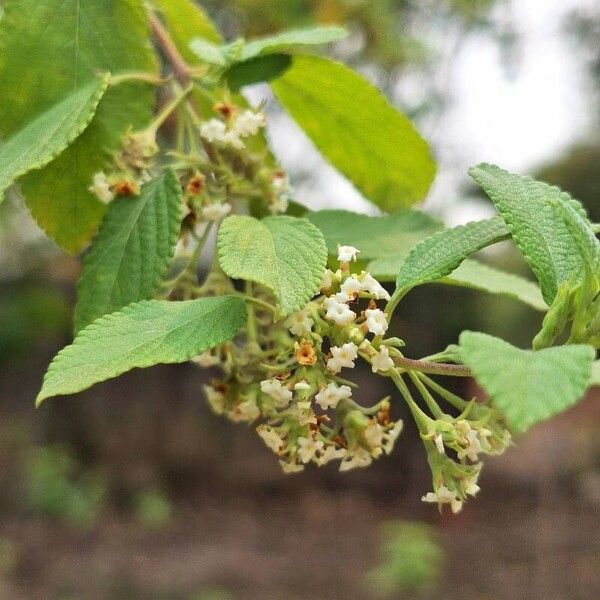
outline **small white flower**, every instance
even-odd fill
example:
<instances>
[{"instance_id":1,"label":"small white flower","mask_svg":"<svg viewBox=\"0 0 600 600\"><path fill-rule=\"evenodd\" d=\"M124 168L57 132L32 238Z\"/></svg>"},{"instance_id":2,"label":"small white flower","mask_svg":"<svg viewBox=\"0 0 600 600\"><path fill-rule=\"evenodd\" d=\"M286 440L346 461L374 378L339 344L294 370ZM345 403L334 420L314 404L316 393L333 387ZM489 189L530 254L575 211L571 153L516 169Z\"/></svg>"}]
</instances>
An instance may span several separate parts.
<instances>
[{"instance_id":1,"label":"small white flower","mask_svg":"<svg viewBox=\"0 0 600 600\"><path fill-rule=\"evenodd\" d=\"M233 129L240 137L245 137L257 134L260 129L266 125L265 115L261 112L255 112L251 110L246 110L238 115L234 122Z\"/></svg>"},{"instance_id":2,"label":"small white flower","mask_svg":"<svg viewBox=\"0 0 600 600\"><path fill-rule=\"evenodd\" d=\"M272 175L272 186L275 192L279 193L291 191L291 188L288 175L282 172L278 172Z\"/></svg>"},{"instance_id":3,"label":"small white flower","mask_svg":"<svg viewBox=\"0 0 600 600\"><path fill-rule=\"evenodd\" d=\"M279 463L284 473L288 474L300 472L304 470L304 466L295 462L287 462L280 460Z\"/></svg>"},{"instance_id":4,"label":"small white flower","mask_svg":"<svg viewBox=\"0 0 600 600\"><path fill-rule=\"evenodd\" d=\"M477 462L479 453L483 451L482 450L481 444L476 430L472 429L467 433L467 437L468 445L464 450L464 454L473 462Z\"/></svg>"},{"instance_id":5,"label":"small white flower","mask_svg":"<svg viewBox=\"0 0 600 600\"><path fill-rule=\"evenodd\" d=\"M269 205L269 209L272 214L279 214L284 213L287 211L289 204L289 197L285 194L281 194L274 199L270 201Z\"/></svg>"},{"instance_id":6,"label":"small white flower","mask_svg":"<svg viewBox=\"0 0 600 600\"><path fill-rule=\"evenodd\" d=\"M208 402L212 410L217 414L223 414L225 407L225 394L222 392L209 385L204 385L203 388L205 394Z\"/></svg>"},{"instance_id":7,"label":"small white flower","mask_svg":"<svg viewBox=\"0 0 600 600\"><path fill-rule=\"evenodd\" d=\"M473 481L467 481L464 488L465 493L469 495L474 496L479 492L481 488Z\"/></svg>"},{"instance_id":8,"label":"small white flower","mask_svg":"<svg viewBox=\"0 0 600 600\"><path fill-rule=\"evenodd\" d=\"M285 325L291 333L297 336L303 336L308 335L311 331L314 321L306 310L301 310L289 316L285 323Z\"/></svg>"},{"instance_id":9,"label":"small white flower","mask_svg":"<svg viewBox=\"0 0 600 600\"><path fill-rule=\"evenodd\" d=\"M226 127L224 123L217 119L213 118L203 123L200 128L200 135L209 142L223 142L226 134Z\"/></svg>"},{"instance_id":10,"label":"small white flower","mask_svg":"<svg viewBox=\"0 0 600 600\"><path fill-rule=\"evenodd\" d=\"M322 410L325 410L336 407L340 400L350 398L352 393L350 387L346 385L339 386L332 381L315 396L315 400Z\"/></svg>"},{"instance_id":11,"label":"small white flower","mask_svg":"<svg viewBox=\"0 0 600 600\"><path fill-rule=\"evenodd\" d=\"M337 449L333 444L327 446L320 454L317 460L317 465L322 466L334 460L341 459L345 456L346 451L342 448Z\"/></svg>"},{"instance_id":12,"label":"small white flower","mask_svg":"<svg viewBox=\"0 0 600 600\"><path fill-rule=\"evenodd\" d=\"M197 356L191 359L192 361L202 367L207 368L216 365L220 364L221 361L219 357L213 354L209 351L206 351Z\"/></svg>"},{"instance_id":13,"label":"small white flower","mask_svg":"<svg viewBox=\"0 0 600 600\"><path fill-rule=\"evenodd\" d=\"M394 367L394 363L389 354L389 350L387 346L381 346L379 351L377 355L372 359L372 370L374 373L379 372L385 372L389 370Z\"/></svg>"},{"instance_id":14,"label":"small white flower","mask_svg":"<svg viewBox=\"0 0 600 600\"><path fill-rule=\"evenodd\" d=\"M338 325L345 325L355 320L356 314L345 303L341 302L335 297L332 296L325 299L323 303L326 310L326 318L334 322Z\"/></svg>"},{"instance_id":15,"label":"small white flower","mask_svg":"<svg viewBox=\"0 0 600 600\"><path fill-rule=\"evenodd\" d=\"M273 399L282 406L286 406L292 399L293 394L287 387L283 386L279 380L275 379L271 379L267 380L264 380L259 383L262 391Z\"/></svg>"},{"instance_id":16,"label":"small white flower","mask_svg":"<svg viewBox=\"0 0 600 600\"><path fill-rule=\"evenodd\" d=\"M379 336L383 336L388 328L388 324L385 313L379 309L367 309L365 312L366 318L366 322L368 330L372 333Z\"/></svg>"},{"instance_id":17,"label":"small white flower","mask_svg":"<svg viewBox=\"0 0 600 600\"><path fill-rule=\"evenodd\" d=\"M285 444L283 439L282 439L277 431L272 427L265 424L257 426L256 430L258 434L262 439L269 449L270 448L274 453L278 454L283 448Z\"/></svg>"},{"instance_id":18,"label":"small white flower","mask_svg":"<svg viewBox=\"0 0 600 600\"><path fill-rule=\"evenodd\" d=\"M238 150L245 148L245 144L244 143L235 130L231 130L226 132L224 136L222 141L223 143L232 147Z\"/></svg>"},{"instance_id":19,"label":"small white flower","mask_svg":"<svg viewBox=\"0 0 600 600\"><path fill-rule=\"evenodd\" d=\"M373 295L377 299L390 300L390 295L372 275L368 273L365 273L362 278L363 291L367 292Z\"/></svg>"},{"instance_id":20,"label":"small white flower","mask_svg":"<svg viewBox=\"0 0 600 600\"><path fill-rule=\"evenodd\" d=\"M309 390L311 386L310 385L306 380L301 380L294 385L294 390L298 391L302 391Z\"/></svg>"},{"instance_id":21,"label":"small white flower","mask_svg":"<svg viewBox=\"0 0 600 600\"><path fill-rule=\"evenodd\" d=\"M320 288L321 291L328 290L332 287L333 283L333 278L334 274L330 269L326 269L323 273Z\"/></svg>"},{"instance_id":22,"label":"small white flower","mask_svg":"<svg viewBox=\"0 0 600 600\"><path fill-rule=\"evenodd\" d=\"M338 261L347 263L351 261L356 261L357 254L360 252L358 249L352 246L344 246L338 245Z\"/></svg>"},{"instance_id":23,"label":"small white flower","mask_svg":"<svg viewBox=\"0 0 600 600\"><path fill-rule=\"evenodd\" d=\"M342 472L358 468L363 468L368 466L371 464L372 460L371 454L365 449L360 446L351 452L347 452L345 457L340 464L339 470Z\"/></svg>"},{"instance_id":24,"label":"small white flower","mask_svg":"<svg viewBox=\"0 0 600 600\"><path fill-rule=\"evenodd\" d=\"M219 221L229 214L231 210L231 204L215 202L210 204L204 205L202 208L202 217L204 220L218 222Z\"/></svg>"},{"instance_id":25,"label":"small white flower","mask_svg":"<svg viewBox=\"0 0 600 600\"><path fill-rule=\"evenodd\" d=\"M424 496L422 497L422 501L430 503L436 503L439 505L446 504L450 504L452 512L455 513L459 512L462 508L462 501L456 494L456 493L448 489L445 485L441 485L436 492L429 492Z\"/></svg>"},{"instance_id":26,"label":"small white flower","mask_svg":"<svg viewBox=\"0 0 600 600\"><path fill-rule=\"evenodd\" d=\"M369 422L363 432L363 438L371 449L375 456L381 454L384 438L384 432L382 426L374 419Z\"/></svg>"},{"instance_id":27,"label":"small white flower","mask_svg":"<svg viewBox=\"0 0 600 600\"><path fill-rule=\"evenodd\" d=\"M354 301L363 289L361 282L353 276L349 276L341 285L341 291L334 296L340 301L345 302Z\"/></svg>"},{"instance_id":28,"label":"small white flower","mask_svg":"<svg viewBox=\"0 0 600 600\"><path fill-rule=\"evenodd\" d=\"M315 456L316 452L321 451L325 444L320 440L316 440L314 435L307 437L298 437L297 441L298 447L297 453L302 462L306 464Z\"/></svg>"},{"instance_id":29,"label":"small white flower","mask_svg":"<svg viewBox=\"0 0 600 600\"><path fill-rule=\"evenodd\" d=\"M433 440L438 451L441 455L445 455L445 448L442 435L440 433L436 433L433 437Z\"/></svg>"},{"instance_id":30,"label":"small white flower","mask_svg":"<svg viewBox=\"0 0 600 600\"><path fill-rule=\"evenodd\" d=\"M395 422L392 428L384 434L383 449L386 454L390 454L393 449L395 443L397 439L402 431L403 427L403 420L399 420Z\"/></svg>"},{"instance_id":31,"label":"small white flower","mask_svg":"<svg viewBox=\"0 0 600 600\"><path fill-rule=\"evenodd\" d=\"M335 346L331 347L332 358L328 359L327 364L327 368L334 373L338 373L343 368L354 368L355 364L354 362L358 355L358 348L353 342L349 342L339 347Z\"/></svg>"},{"instance_id":32,"label":"small white flower","mask_svg":"<svg viewBox=\"0 0 600 600\"><path fill-rule=\"evenodd\" d=\"M107 204L111 202L114 198L114 193L112 192L110 184L107 177L104 172L100 171L94 175L92 185L88 188L90 192L96 196L102 203Z\"/></svg>"},{"instance_id":33,"label":"small white flower","mask_svg":"<svg viewBox=\"0 0 600 600\"><path fill-rule=\"evenodd\" d=\"M238 404L228 415L233 422L254 422L260 415L260 411L254 399L249 399Z\"/></svg>"}]
</instances>

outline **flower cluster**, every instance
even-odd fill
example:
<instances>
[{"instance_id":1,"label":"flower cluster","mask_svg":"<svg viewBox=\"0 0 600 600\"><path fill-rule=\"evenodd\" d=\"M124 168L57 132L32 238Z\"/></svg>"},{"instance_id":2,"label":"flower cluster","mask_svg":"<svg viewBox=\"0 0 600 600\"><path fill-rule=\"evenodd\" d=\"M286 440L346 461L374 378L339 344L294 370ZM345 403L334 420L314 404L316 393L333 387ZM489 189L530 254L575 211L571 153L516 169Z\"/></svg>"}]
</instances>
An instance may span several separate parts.
<instances>
[{"instance_id":1,"label":"flower cluster","mask_svg":"<svg viewBox=\"0 0 600 600\"><path fill-rule=\"evenodd\" d=\"M453 406L462 408L458 417L445 414L417 376L418 388L433 416L428 416L414 401L407 387L402 383L401 340L385 337L389 325L385 307L377 304L391 300L385 288L367 271L351 272L359 251L351 246L338 246L338 270L325 270L318 294L300 310L273 324L258 308L255 314L258 324L266 318L264 331L251 352L245 343L230 343L197 357L195 361L204 366L219 366L224 373L224 380L214 380L204 389L213 410L235 422L251 423L268 448L275 453L285 473L301 472L309 463L320 466L336 461L341 471L370 466L373 460L391 452L403 426L403 421L390 418L390 401L386 398L367 408L354 400L356 385L343 377L361 361L367 362L373 373L391 377L406 400L418 426L426 449L433 478L433 490L422 497L423 501L440 505L448 504L455 513L460 510L465 500L479 491L477 481L482 466L480 455L502 453L510 443L510 436L499 413L487 405L458 399Z\"/></svg>"},{"instance_id":2,"label":"flower cluster","mask_svg":"<svg viewBox=\"0 0 600 600\"><path fill-rule=\"evenodd\" d=\"M201 124L200 129L200 136L209 142L231 147L237 150L241 150L245 148L244 138L256 135L266 124L266 120L263 112L257 112L247 109L240 113L237 108L228 105L228 110L223 109L221 113L225 120L218 118L213 118Z\"/></svg>"},{"instance_id":3,"label":"flower cluster","mask_svg":"<svg viewBox=\"0 0 600 600\"><path fill-rule=\"evenodd\" d=\"M352 369L362 356L376 368L386 370L393 366L388 347L383 345L376 351L367 339L367 335L382 336L388 327L383 310L378 309L375 301L389 299L388 292L368 273L350 274L346 257L349 247L340 247L340 267L337 272L327 271L323 275L322 292L301 310L289 316L281 325L285 329L276 339L280 342L272 350L276 359L262 367L267 369L268 377L242 384L232 378L206 386L205 391L212 409L234 421L260 422L256 430L268 447L276 453L284 472L301 471L309 462L321 466L337 459L341 471L368 466L372 460L390 452L402 428L402 422L390 420L389 400L385 399L367 409L353 400L353 383L339 379L339 374L345 369ZM204 364L214 364L212 354L209 359L203 358ZM382 357L392 363L381 365ZM360 311L360 303L367 305Z\"/></svg>"}]
</instances>

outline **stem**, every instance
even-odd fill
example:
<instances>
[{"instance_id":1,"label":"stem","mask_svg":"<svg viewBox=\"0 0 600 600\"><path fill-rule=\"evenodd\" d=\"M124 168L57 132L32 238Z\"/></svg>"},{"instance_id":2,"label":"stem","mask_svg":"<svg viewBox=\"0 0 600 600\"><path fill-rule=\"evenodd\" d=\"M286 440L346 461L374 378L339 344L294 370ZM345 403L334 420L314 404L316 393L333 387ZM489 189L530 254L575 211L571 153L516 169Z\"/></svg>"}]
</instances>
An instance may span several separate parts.
<instances>
[{"instance_id":1,"label":"stem","mask_svg":"<svg viewBox=\"0 0 600 600\"><path fill-rule=\"evenodd\" d=\"M264 301L254 297L246 293L241 296L248 302L253 303L270 312L274 314L276 313L276 307Z\"/></svg>"},{"instance_id":2,"label":"stem","mask_svg":"<svg viewBox=\"0 0 600 600\"><path fill-rule=\"evenodd\" d=\"M393 313L393 312L401 300L406 294L408 290L404 288L397 288L388 302L384 311L388 321L389 322Z\"/></svg>"},{"instance_id":3,"label":"stem","mask_svg":"<svg viewBox=\"0 0 600 600\"><path fill-rule=\"evenodd\" d=\"M430 362L422 360L412 359L403 356L394 358L395 364L399 367L409 371L417 371L423 373L460 377L472 377L471 371L467 366L447 363L442 363Z\"/></svg>"},{"instance_id":4,"label":"stem","mask_svg":"<svg viewBox=\"0 0 600 600\"><path fill-rule=\"evenodd\" d=\"M170 103L167 104L148 127L149 130L156 132L185 98L190 94L193 89L193 85L191 84L184 89L178 92Z\"/></svg>"},{"instance_id":5,"label":"stem","mask_svg":"<svg viewBox=\"0 0 600 600\"><path fill-rule=\"evenodd\" d=\"M248 302L247 307L247 332L248 338L256 343L258 338L258 332L255 315L254 308L252 302ZM245 285L246 299L252 298L252 300L255 300L252 295L252 282L246 280Z\"/></svg>"},{"instance_id":6,"label":"stem","mask_svg":"<svg viewBox=\"0 0 600 600\"><path fill-rule=\"evenodd\" d=\"M124 72L117 75L111 75L109 81L109 86L115 86L125 82L136 81L145 82L154 85L161 86L168 82L169 78L163 78L152 73L139 71L130 71L128 72Z\"/></svg>"},{"instance_id":7,"label":"stem","mask_svg":"<svg viewBox=\"0 0 600 600\"><path fill-rule=\"evenodd\" d=\"M393 370L390 376L406 402L414 418L420 432L425 435L428 433L431 420L429 416L424 413L415 401L410 392L410 391L404 382L400 373L396 370Z\"/></svg>"},{"instance_id":8,"label":"stem","mask_svg":"<svg viewBox=\"0 0 600 600\"><path fill-rule=\"evenodd\" d=\"M417 374L413 372L407 373L419 391L425 402L435 418L440 418L443 416L443 412L433 397L419 378Z\"/></svg>"},{"instance_id":9,"label":"stem","mask_svg":"<svg viewBox=\"0 0 600 600\"><path fill-rule=\"evenodd\" d=\"M417 376L450 404L458 410L462 412L468 407L470 403L451 392L421 372Z\"/></svg>"},{"instance_id":10,"label":"stem","mask_svg":"<svg viewBox=\"0 0 600 600\"><path fill-rule=\"evenodd\" d=\"M208 239L210 232L212 229L212 222L206 228L202 236L198 241L197 245L192 254L186 267L173 279L164 283L163 286L170 288L171 292L180 282L196 275L197 264Z\"/></svg>"},{"instance_id":11,"label":"stem","mask_svg":"<svg viewBox=\"0 0 600 600\"><path fill-rule=\"evenodd\" d=\"M164 27L154 12L149 12L149 21L150 27L157 42L171 66L175 76L182 86L187 87L191 79L191 70L181 55Z\"/></svg>"}]
</instances>

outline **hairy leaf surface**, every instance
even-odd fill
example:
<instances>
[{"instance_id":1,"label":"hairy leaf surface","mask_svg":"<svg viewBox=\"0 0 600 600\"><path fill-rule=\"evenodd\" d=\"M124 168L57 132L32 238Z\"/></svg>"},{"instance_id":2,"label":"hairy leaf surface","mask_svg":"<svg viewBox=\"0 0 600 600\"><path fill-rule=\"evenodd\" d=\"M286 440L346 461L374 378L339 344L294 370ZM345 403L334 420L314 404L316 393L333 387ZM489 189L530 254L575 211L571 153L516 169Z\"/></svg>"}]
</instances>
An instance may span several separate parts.
<instances>
[{"instance_id":1,"label":"hairy leaf surface","mask_svg":"<svg viewBox=\"0 0 600 600\"><path fill-rule=\"evenodd\" d=\"M474 222L459 226L436 233L417 244L411 251L397 275L397 288L409 289L417 285L441 279L452 273L467 257L488 246L503 240L510 236L509 231L504 222L499 216L484 221Z\"/></svg>"},{"instance_id":2,"label":"hairy leaf surface","mask_svg":"<svg viewBox=\"0 0 600 600\"><path fill-rule=\"evenodd\" d=\"M181 363L206 350L232 338L245 323L246 315L245 302L240 298L232 295L178 302L150 300L132 304L119 311L97 319L78 334L73 343L59 352L51 363L45 376L42 388L36 400L38 406L43 400L53 396L77 393L99 382L113 378L134 368L142 368L165 363Z\"/></svg>"},{"instance_id":3,"label":"hairy leaf surface","mask_svg":"<svg viewBox=\"0 0 600 600\"><path fill-rule=\"evenodd\" d=\"M516 432L523 432L532 426L565 410L576 403L584 394L589 384L595 352L590 345L570 345L543 349L539 351L521 350L502 340L486 334L467 331L460 335L461 358L471 369L476 379L489 395L494 406L502 411L511 429Z\"/></svg>"},{"instance_id":4,"label":"hairy leaf surface","mask_svg":"<svg viewBox=\"0 0 600 600\"><path fill-rule=\"evenodd\" d=\"M593 363L592 367L592 371L590 383L591 386L600 386L600 361L598 360Z\"/></svg>"},{"instance_id":5,"label":"hairy leaf surface","mask_svg":"<svg viewBox=\"0 0 600 600\"><path fill-rule=\"evenodd\" d=\"M538 285L522 277L484 264L472 259L466 259L461 265L448 275L432 283L444 284L471 289L497 295L508 297L519 301L538 311L545 312L548 308L542 296ZM395 281L398 273L409 253L377 259L369 263L368 268L369 272L380 281Z\"/></svg>"},{"instance_id":6,"label":"hairy leaf surface","mask_svg":"<svg viewBox=\"0 0 600 600\"><path fill-rule=\"evenodd\" d=\"M93 118L99 103L107 88L108 76L93 81L68 96L62 101L43 113L6 141L5 145L0 145L0 202L2 202L5 190L20 177L30 171L44 167L61 153L83 132Z\"/></svg>"},{"instance_id":7,"label":"hairy leaf surface","mask_svg":"<svg viewBox=\"0 0 600 600\"><path fill-rule=\"evenodd\" d=\"M246 42L242 47L239 60L244 61L266 54L281 53L286 53L290 51L305 49L308 47L330 43L343 38L347 36L347 32L343 27L335 26L314 26L304 28L292 29L278 33L274 35L255 39Z\"/></svg>"},{"instance_id":8,"label":"hairy leaf surface","mask_svg":"<svg viewBox=\"0 0 600 600\"><path fill-rule=\"evenodd\" d=\"M321 230L326 241L330 255L337 255L337 245L352 245L360 250L359 259L373 259L398 254L410 250L420 241L443 227L441 222L426 214L415 210L403 210L387 215L375 217L343 210L322 210L306 214L306 217Z\"/></svg>"},{"instance_id":9,"label":"hairy leaf surface","mask_svg":"<svg viewBox=\"0 0 600 600\"><path fill-rule=\"evenodd\" d=\"M0 135L9 136L34 118L95 77L97 72L107 71L115 74L126 70L155 71L155 59L149 41L146 15L141 0L9 0L5 4L5 14L0 23L0 85L3 91L3 101L0 107ZM122 135L129 125L140 126L150 119L155 91L150 86L140 83L125 83L110 88L106 93L91 124L73 144L43 169L29 173L22 181L22 190L28 206L40 226L64 248L74 252L87 244L98 226L105 208L88 190L94 173L105 166L110 153L116 148Z\"/></svg>"},{"instance_id":10,"label":"hairy leaf surface","mask_svg":"<svg viewBox=\"0 0 600 600\"><path fill-rule=\"evenodd\" d=\"M320 231L306 219L284 216L274 216L259 220L246 216L231 216L224 220L219 230L218 243L218 253L221 266L225 273L232 278L253 281L264 285L273 291L277 299L280 313L286 315L301 308L318 290L326 263L327 249Z\"/></svg>"},{"instance_id":11,"label":"hairy leaf surface","mask_svg":"<svg viewBox=\"0 0 600 600\"><path fill-rule=\"evenodd\" d=\"M133 302L151 298L156 290L173 254L179 231L181 216L181 189L176 176L172 171L167 171L144 185L139 197L118 199L111 204L89 253L85 258L83 271L78 283L78 300L75 312L75 330L79 330L99 317L117 310Z\"/></svg>"},{"instance_id":12,"label":"hairy leaf surface","mask_svg":"<svg viewBox=\"0 0 600 600\"><path fill-rule=\"evenodd\" d=\"M376 88L361 76L342 64L314 56L295 56L289 69L271 84L277 98L328 160L355 185L366 198L386 211L411 206L425 197L435 176L435 165L428 145L408 119L393 108Z\"/></svg>"},{"instance_id":13,"label":"hairy leaf surface","mask_svg":"<svg viewBox=\"0 0 600 600\"><path fill-rule=\"evenodd\" d=\"M581 274L583 262L577 244L565 222L552 203L558 202L569 207L587 221L587 217L581 204L556 187L525 177L512 174L494 165L482 164L470 169L470 174L483 189L493 202L506 223L513 238L538 279L545 300L550 305L554 299L561 283L567 282Z\"/></svg>"}]
</instances>

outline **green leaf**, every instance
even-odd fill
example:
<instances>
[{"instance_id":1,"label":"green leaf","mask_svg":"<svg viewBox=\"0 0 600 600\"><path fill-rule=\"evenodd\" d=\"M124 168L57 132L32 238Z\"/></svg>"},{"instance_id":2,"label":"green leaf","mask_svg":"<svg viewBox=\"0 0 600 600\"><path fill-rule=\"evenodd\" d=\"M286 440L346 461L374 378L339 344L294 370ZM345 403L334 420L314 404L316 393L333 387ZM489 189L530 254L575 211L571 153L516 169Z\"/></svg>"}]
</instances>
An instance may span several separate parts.
<instances>
[{"instance_id":1,"label":"green leaf","mask_svg":"<svg viewBox=\"0 0 600 600\"><path fill-rule=\"evenodd\" d=\"M134 368L143 368L158 364L181 363L206 350L232 338L245 323L246 316L245 303L241 298L232 295L178 302L150 300L132 304L119 311L98 319L79 332L73 343L60 351L53 360L44 378L43 386L36 400L38 406L44 400L53 396L77 393L99 382L113 378Z\"/></svg>"},{"instance_id":2,"label":"green leaf","mask_svg":"<svg viewBox=\"0 0 600 600\"><path fill-rule=\"evenodd\" d=\"M590 384L592 386L600 386L600 360L598 360L593 362Z\"/></svg>"},{"instance_id":3,"label":"green leaf","mask_svg":"<svg viewBox=\"0 0 600 600\"><path fill-rule=\"evenodd\" d=\"M260 283L273 291L277 299L280 313L284 316L301 308L318 290L326 264L327 252L324 240L319 230L306 219L284 216L274 216L259 220L246 216L231 216L224 220L219 230L218 243L218 254L221 267L228 276Z\"/></svg>"},{"instance_id":4,"label":"green leaf","mask_svg":"<svg viewBox=\"0 0 600 600\"><path fill-rule=\"evenodd\" d=\"M398 273L397 280L397 288L408 290L417 285L441 279L452 273L467 257L488 246L503 240L509 237L509 232L503 220L499 216L488 220L469 223L436 233L422 241L413 248Z\"/></svg>"},{"instance_id":5,"label":"green leaf","mask_svg":"<svg viewBox=\"0 0 600 600\"><path fill-rule=\"evenodd\" d=\"M0 84L4 98L0 106L0 135L8 136L21 129L30 121L94 78L97 72L156 71L156 62L148 37L147 16L140 0L125 1L121 0L9 0L5 5L5 14L0 23ZM151 118L155 91L147 84L130 82L109 88L106 93L91 124L73 144L43 169L29 173L22 179L22 190L29 209L42 228L68 251L76 252L88 243L102 218L105 208L88 190L94 173L105 167L112 151L118 147L121 138L128 126L139 127Z\"/></svg>"},{"instance_id":6,"label":"green leaf","mask_svg":"<svg viewBox=\"0 0 600 600\"><path fill-rule=\"evenodd\" d=\"M239 61L243 61L268 54L273 54L286 53L295 50L299 50L306 49L312 46L327 44L343 38L347 36L347 32L343 27L335 26L316 26L307 28L291 29L277 34L248 41L242 46L239 58Z\"/></svg>"},{"instance_id":7,"label":"green leaf","mask_svg":"<svg viewBox=\"0 0 600 600\"><path fill-rule=\"evenodd\" d=\"M587 217L581 204L556 187L525 177L512 174L494 165L482 164L470 169L470 174L491 199L508 226L513 238L538 279L545 301L551 306L561 284L581 275L583 265L579 249L566 223L553 205L556 201L569 207L587 221Z\"/></svg>"},{"instance_id":8,"label":"green leaf","mask_svg":"<svg viewBox=\"0 0 600 600\"><path fill-rule=\"evenodd\" d=\"M20 177L30 171L44 167L61 153L83 132L93 118L98 105L108 86L108 75L92 82L68 96L61 102L46 111L0 146L0 202L2 202L5 190Z\"/></svg>"},{"instance_id":9,"label":"green leaf","mask_svg":"<svg viewBox=\"0 0 600 600\"><path fill-rule=\"evenodd\" d=\"M289 69L271 84L277 98L328 160L355 185L366 198L384 210L388 211L412 205L425 197L435 176L435 165L428 145L408 119L390 105L381 93L363 77L342 64L323 58L312 56L295 56Z\"/></svg>"},{"instance_id":10,"label":"green leaf","mask_svg":"<svg viewBox=\"0 0 600 600\"><path fill-rule=\"evenodd\" d=\"M506 272L471 259L466 259L458 268L448 275L434 283L451 285L503 296L517 300L536 310L545 312L548 308L542 297L539 287L534 283L518 275ZM409 253L405 253L401 255L387 257L375 260L369 263L368 268L369 272L380 281L395 281L398 274Z\"/></svg>"},{"instance_id":11,"label":"green leaf","mask_svg":"<svg viewBox=\"0 0 600 600\"><path fill-rule=\"evenodd\" d=\"M489 395L494 406L502 411L510 428L516 432L524 432L530 427L563 411L576 403L584 394L589 384L595 352L590 345L571 345L549 348L538 351L521 350L502 340L486 334L467 331L460 335L461 358L471 369L476 379Z\"/></svg>"},{"instance_id":12,"label":"green leaf","mask_svg":"<svg viewBox=\"0 0 600 600\"><path fill-rule=\"evenodd\" d=\"M216 26L201 8L191 0L151 0L152 6L160 12L166 27L174 43L185 60L191 63L197 61L198 55L189 47L193 40L199 38L213 44L218 44L223 40Z\"/></svg>"},{"instance_id":13,"label":"green leaf","mask_svg":"<svg viewBox=\"0 0 600 600\"><path fill-rule=\"evenodd\" d=\"M283 54L270 54L232 65L224 74L228 86L231 90L236 92L245 86L261 82L268 82L280 76L290 65L292 61L289 55Z\"/></svg>"},{"instance_id":14,"label":"green leaf","mask_svg":"<svg viewBox=\"0 0 600 600\"><path fill-rule=\"evenodd\" d=\"M551 204L562 218L573 238L581 257L585 273L597 280L600 270L600 244L588 219L570 203L561 202L556 200L552 200ZM597 288L593 295L597 294Z\"/></svg>"},{"instance_id":15,"label":"green leaf","mask_svg":"<svg viewBox=\"0 0 600 600\"><path fill-rule=\"evenodd\" d=\"M360 250L359 259L371 259L393 255L410 250L420 241L443 227L441 222L426 214L415 210L403 210L387 215L375 217L343 210L324 210L310 213L306 217L321 230L326 241L328 250L331 255L337 255L337 245L352 245Z\"/></svg>"},{"instance_id":16,"label":"green leaf","mask_svg":"<svg viewBox=\"0 0 600 600\"><path fill-rule=\"evenodd\" d=\"M75 312L75 330L80 330L99 317L117 310L133 302L151 298L156 290L173 254L179 231L181 218L181 188L175 174L171 170L143 185L140 197L118 199L111 204L89 253L85 258L83 272L78 283L78 300Z\"/></svg>"}]
</instances>

